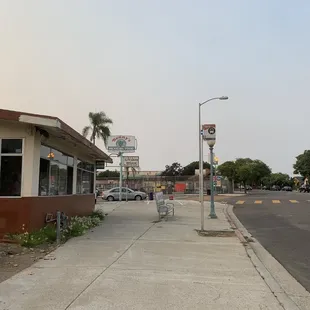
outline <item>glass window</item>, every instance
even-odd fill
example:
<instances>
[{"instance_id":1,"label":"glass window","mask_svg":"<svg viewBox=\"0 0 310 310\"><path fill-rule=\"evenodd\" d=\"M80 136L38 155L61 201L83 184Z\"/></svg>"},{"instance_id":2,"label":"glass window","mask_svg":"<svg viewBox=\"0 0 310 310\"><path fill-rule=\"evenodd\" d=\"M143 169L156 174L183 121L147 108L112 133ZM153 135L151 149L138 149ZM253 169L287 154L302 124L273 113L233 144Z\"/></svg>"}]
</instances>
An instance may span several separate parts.
<instances>
[{"instance_id":1,"label":"glass window","mask_svg":"<svg viewBox=\"0 0 310 310\"><path fill-rule=\"evenodd\" d=\"M49 185L50 183L49 191L49 195L66 195L67 193L67 166L56 162L51 161L50 164L50 172Z\"/></svg>"},{"instance_id":2,"label":"glass window","mask_svg":"<svg viewBox=\"0 0 310 310\"><path fill-rule=\"evenodd\" d=\"M67 169L67 194L70 195L73 193L73 167L68 166Z\"/></svg>"},{"instance_id":3,"label":"glass window","mask_svg":"<svg viewBox=\"0 0 310 310\"><path fill-rule=\"evenodd\" d=\"M77 170L77 180L76 193L78 194L82 194L82 170L78 169Z\"/></svg>"},{"instance_id":4,"label":"glass window","mask_svg":"<svg viewBox=\"0 0 310 310\"><path fill-rule=\"evenodd\" d=\"M67 155L66 155L59 151L54 149L52 149L53 154L53 158L50 158L53 160L63 164L67 165Z\"/></svg>"},{"instance_id":5,"label":"glass window","mask_svg":"<svg viewBox=\"0 0 310 310\"><path fill-rule=\"evenodd\" d=\"M51 148L43 145L41 145L40 152L40 157L46 159L50 159L51 155L52 156L51 152Z\"/></svg>"},{"instance_id":6,"label":"glass window","mask_svg":"<svg viewBox=\"0 0 310 310\"><path fill-rule=\"evenodd\" d=\"M68 164L67 162L68 166L73 166L74 164L74 158L70 156L68 156Z\"/></svg>"},{"instance_id":7,"label":"glass window","mask_svg":"<svg viewBox=\"0 0 310 310\"><path fill-rule=\"evenodd\" d=\"M21 154L22 152L22 139L2 139L1 144L1 153L4 154Z\"/></svg>"},{"instance_id":8,"label":"glass window","mask_svg":"<svg viewBox=\"0 0 310 310\"><path fill-rule=\"evenodd\" d=\"M82 194L86 194L91 193L91 173L90 173L86 171L82 171Z\"/></svg>"},{"instance_id":9,"label":"glass window","mask_svg":"<svg viewBox=\"0 0 310 310\"><path fill-rule=\"evenodd\" d=\"M113 189L115 190L111 190L111 192L115 193L120 191L120 189L118 188Z\"/></svg>"},{"instance_id":10,"label":"glass window","mask_svg":"<svg viewBox=\"0 0 310 310\"><path fill-rule=\"evenodd\" d=\"M49 175L50 161L46 159L41 158L40 161L40 165L39 184L39 196L47 196L49 193Z\"/></svg>"},{"instance_id":11,"label":"glass window","mask_svg":"<svg viewBox=\"0 0 310 310\"><path fill-rule=\"evenodd\" d=\"M67 155L59 151L43 145L41 145L40 156L41 156L40 165L39 188L39 195L68 195L72 194L73 190L73 157Z\"/></svg>"},{"instance_id":12,"label":"glass window","mask_svg":"<svg viewBox=\"0 0 310 310\"><path fill-rule=\"evenodd\" d=\"M0 169L0 196L21 196L21 184L22 162L22 156L1 156Z\"/></svg>"}]
</instances>

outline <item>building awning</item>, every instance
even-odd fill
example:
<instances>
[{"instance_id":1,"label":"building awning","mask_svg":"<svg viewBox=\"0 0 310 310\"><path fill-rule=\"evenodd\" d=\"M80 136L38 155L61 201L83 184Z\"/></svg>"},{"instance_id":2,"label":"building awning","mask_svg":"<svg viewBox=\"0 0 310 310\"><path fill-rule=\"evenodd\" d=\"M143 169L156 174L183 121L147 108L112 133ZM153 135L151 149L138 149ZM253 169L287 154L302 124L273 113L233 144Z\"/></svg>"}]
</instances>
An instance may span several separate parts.
<instances>
[{"instance_id":1,"label":"building awning","mask_svg":"<svg viewBox=\"0 0 310 310\"><path fill-rule=\"evenodd\" d=\"M104 161L108 163L113 163L112 159L105 153L100 149L79 133L57 117L27 113L9 110L0 109L0 120L10 121L29 124L34 126L41 134L47 136L51 135L63 140L70 142L82 149L91 157L96 161Z\"/></svg>"}]
</instances>

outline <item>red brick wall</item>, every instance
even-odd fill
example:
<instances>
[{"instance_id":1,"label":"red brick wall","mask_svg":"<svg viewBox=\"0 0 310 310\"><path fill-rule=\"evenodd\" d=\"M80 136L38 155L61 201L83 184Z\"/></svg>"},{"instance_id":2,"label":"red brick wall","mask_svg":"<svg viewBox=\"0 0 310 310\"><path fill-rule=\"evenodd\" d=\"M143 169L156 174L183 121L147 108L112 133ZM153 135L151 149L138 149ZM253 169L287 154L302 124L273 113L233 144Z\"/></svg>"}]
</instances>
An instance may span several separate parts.
<instances>
[{"instance_id":1,"label":"red brick wall","mask_svg":"<svg viewBox=\"0 0 310 310\"><path fill-rule=\"evenodd\" d=\"M45 219L46 213L56 213L58 210L63 212L70 216L80 215L79 216L89 215L94 210L95 202L95 198L93 194L88 195L55 196L37 197L7 198L0 198L0 238L6 233L12 233L21 232L23 224L25 225L25 231L30 231L42 228L45 224Z\"/></svg>"}]
</instances>

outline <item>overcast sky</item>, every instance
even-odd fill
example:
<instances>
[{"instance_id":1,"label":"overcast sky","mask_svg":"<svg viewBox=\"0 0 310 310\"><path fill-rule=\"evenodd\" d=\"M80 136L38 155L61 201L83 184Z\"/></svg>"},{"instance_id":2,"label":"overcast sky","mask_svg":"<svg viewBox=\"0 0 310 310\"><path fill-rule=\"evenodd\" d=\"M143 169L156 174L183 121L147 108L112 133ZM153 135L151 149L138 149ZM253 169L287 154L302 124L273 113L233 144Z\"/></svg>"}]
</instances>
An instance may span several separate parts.
<instances>
[{"instance_id":1,"label":"overcast sky","mask_svg":"<svg viewBox=\"0 0 310 310\"><path fill-rule=\"evenodd\" d=\"M242 157L262 159L276 172L280 171L290 173L296 156L310 147L308 124L310 115L309 93L310 79L310 2L306 0L287 1L283 0L195 0L191 1L171 0L96 0L81 1L75 0L36 0L0 0L0 108L11 109L57 116L80 132L88 122L88 111L104 111L114 122L111 133L135 135L138 141L141 170L162 170L166 165L176 161L184 165L198 159L198 103L212 97L225 95L230 97L228 101L215 101L203 107L202 117L203 123L215 123L217 127L217 140L215 151L221 162ZM205 146L205 159L209 158Z\"/></svg>"}]
</instances>

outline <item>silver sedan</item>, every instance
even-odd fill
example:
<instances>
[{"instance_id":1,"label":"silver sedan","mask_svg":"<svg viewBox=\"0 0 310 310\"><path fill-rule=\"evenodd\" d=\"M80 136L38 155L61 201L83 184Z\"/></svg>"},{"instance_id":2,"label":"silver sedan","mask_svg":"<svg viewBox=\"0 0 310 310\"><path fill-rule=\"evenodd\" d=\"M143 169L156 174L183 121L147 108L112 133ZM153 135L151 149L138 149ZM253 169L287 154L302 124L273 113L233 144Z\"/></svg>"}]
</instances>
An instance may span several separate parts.
<instances>
[{"instance_id":1,"label":"silver sedan","mask_svg":"<svg viewBox=\"0 0 310 310\"><path fill-rule=\"evenodd\" d=\"M132 189L124 187L122 187L122 200L136 200L138 201L143 200L147 198L147 194L145 192L137 191L133 191ZM102 199L110 201L114 201L114 200L118 201L120 197L120 188L118 187L116 187L109 190L102 192Z\"/></svg>"}]
</instances>

